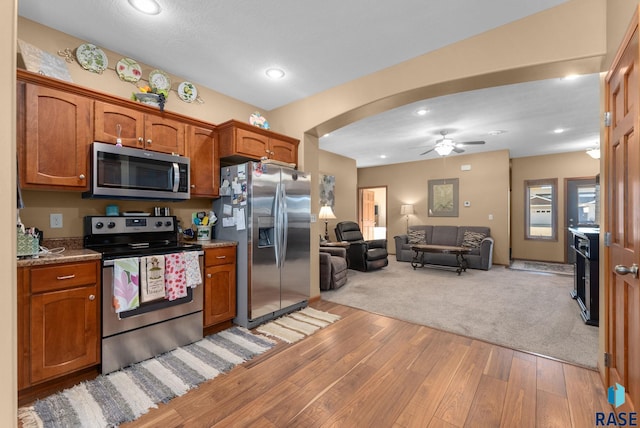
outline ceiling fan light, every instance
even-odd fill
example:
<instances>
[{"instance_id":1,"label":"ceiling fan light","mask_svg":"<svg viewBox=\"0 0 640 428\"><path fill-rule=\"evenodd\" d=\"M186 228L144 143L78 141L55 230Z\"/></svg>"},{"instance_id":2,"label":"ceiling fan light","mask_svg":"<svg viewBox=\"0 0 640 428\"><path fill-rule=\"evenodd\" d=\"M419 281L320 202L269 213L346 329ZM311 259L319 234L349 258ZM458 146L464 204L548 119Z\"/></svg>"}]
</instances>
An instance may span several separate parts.
<instances>
[{"instance_id":1,"label":"ceiling fan light","mask_svg":"<svg viewBox=\"0 0 640 428\"><path fill-rule=\"evenodd\" d=\"M600 151L599 147L595 147L595 148L588 149L586 152L588 155L594 159L600 159Z\"/></svg>"},{"instance_id":2,"label":"ceiling fan light","mask_svg":"<svg viewBox=\"0 0 640 428\"><path fill-rule=\"evenodd\" d=\"M442 145L437 145L434 150L441 156L445 156L449 155L452 151L453 150L453 146L449 144L446 144Z\"/></svg>"}]
</instances>

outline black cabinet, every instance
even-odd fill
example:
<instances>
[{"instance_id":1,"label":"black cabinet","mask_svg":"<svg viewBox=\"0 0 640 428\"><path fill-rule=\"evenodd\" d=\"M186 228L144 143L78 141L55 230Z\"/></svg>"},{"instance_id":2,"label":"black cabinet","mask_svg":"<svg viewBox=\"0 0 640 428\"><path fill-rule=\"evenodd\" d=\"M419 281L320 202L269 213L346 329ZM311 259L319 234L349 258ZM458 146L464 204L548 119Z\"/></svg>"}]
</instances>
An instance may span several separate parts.
<instances>
[{"instance_id":1,"label":"black cabinet","mask_svg":"<svg viewBox=\"0 0 640 428\"><path fill-rule=\"evenodd\" d=\"M576 254L574 284L574 288L571 293L571 297L576 300L580 308L580 314L586 324L597 326L599 325L599 251L599 229L593 228L571 228L569 229L573 236L573 243L572 247Z\"/></svg>"}]
</instances>

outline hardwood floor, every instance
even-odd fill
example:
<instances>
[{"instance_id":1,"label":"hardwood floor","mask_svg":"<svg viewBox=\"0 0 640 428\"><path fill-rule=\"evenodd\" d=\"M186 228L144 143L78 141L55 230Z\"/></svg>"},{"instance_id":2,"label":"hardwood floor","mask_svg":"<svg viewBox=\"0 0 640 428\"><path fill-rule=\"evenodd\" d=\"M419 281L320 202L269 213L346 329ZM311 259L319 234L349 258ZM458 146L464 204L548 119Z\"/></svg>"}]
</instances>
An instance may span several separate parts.
<instances>
[{"instance_id":1,"label":"hardwood floor","mask_svg":"<svg viewBox=\"0 0 640 428\"><path fill-rule=\"evenodd\" d=\"M295 344L280 343L272 350L151 411L127 427L379 427L589 427L595 425L595 412L607 412L611 410L598 373L594 371L344 306L321 301L311 306L343 316L340 321Z\"/></svg>"}]
</instances>

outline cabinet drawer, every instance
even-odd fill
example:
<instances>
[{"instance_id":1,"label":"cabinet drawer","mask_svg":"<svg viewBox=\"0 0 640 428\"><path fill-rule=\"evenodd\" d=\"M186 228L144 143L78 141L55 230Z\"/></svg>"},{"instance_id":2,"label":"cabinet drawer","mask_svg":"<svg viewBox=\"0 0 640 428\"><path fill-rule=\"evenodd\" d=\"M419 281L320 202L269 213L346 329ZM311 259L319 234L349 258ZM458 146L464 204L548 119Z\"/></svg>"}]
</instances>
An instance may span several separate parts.
<instances>
[{"instance_id":1,"label":"cabinet drawer","mask_svg":"<svg viewBox=\"0 0 640 428\"><path fill-rule=\"evenodd\" d=\"M30 272L31 293L52 291L85 285L97 284L98 280L98 262L92 263L74 263L43 267L31 267Z\"/></svg>"},{"instance_id":2,"label":"cabinet drawer","mask_svg":"<svg viewBox=\"0 0 640 428\"><path fill-rule=\"evenodd\" d=\"M205 255L205 266L214 266L226 264L235 263L236 261L236 246L230 246L206 250Z\"/></svg>"}]
</instances>

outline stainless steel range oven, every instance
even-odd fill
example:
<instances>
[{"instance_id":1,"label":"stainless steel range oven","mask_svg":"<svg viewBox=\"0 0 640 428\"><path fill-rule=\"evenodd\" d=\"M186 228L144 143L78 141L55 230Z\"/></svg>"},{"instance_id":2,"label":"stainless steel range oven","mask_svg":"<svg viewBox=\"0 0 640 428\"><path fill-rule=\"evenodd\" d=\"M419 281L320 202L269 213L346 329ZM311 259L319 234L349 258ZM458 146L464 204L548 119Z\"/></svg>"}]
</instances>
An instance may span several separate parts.
<instances>
[{"instance_id":1,"label":"stainless steel range oven","mask_svg":"<svg viewBox=\"0 0 640 428\"><path fill-rule=\"evenodd\" d=\"M189 252L192 260L197 256L197 268L201 279L203 272L203 253L201 245L180 243L178 239L176 218L171 216L90 216L84 218L84 247L102 253L102 373L106 374L132 364L196 341L202 338L203 318L203 286L186 287L186 291L169 299L161 289L160 294L143 296L143 273L146 260L163 260L169 256ZM125 261L135 268L134 282L138 285L137 303L126 308L119 307L114 302L118 301L119 284L114 277L115 265L121 266ZM137 300L135 294L131 294L131 301Z\"/></svg>"}]
</instances>

